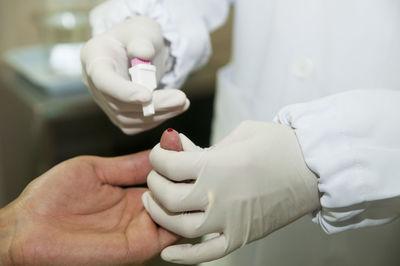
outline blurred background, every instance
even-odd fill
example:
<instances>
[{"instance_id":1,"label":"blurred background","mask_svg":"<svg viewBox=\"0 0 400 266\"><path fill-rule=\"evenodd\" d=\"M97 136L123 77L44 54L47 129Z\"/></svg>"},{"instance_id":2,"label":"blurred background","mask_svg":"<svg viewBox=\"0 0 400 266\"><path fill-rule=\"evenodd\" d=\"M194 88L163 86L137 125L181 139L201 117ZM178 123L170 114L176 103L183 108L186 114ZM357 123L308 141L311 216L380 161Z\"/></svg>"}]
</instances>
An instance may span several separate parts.
<instances>
[{"instance_id":1,"label":"blurred background","mask_svg":"<svg viewBox=\"0 0 400 266\"><path fill-rule=\"evenodd\" d=\"M96 5L104 1L98 0L0 0L0 160L0 207L16 198L30 181L61 161L80 155L88 155L113 156L131 153L151 148L156 144L165 129L171 127L190 136L199 146L208 146L213 108L215 78L216 70L228 62L230 55L230 44L232 19L222 28L211 35L214 49L213 57L206 67L192 75L183 87L192 104L188 112L150 131L134 136L126 136L115 127L95 104L81 81L80 71L79 52L82 43L88 39L91 31L88 21L88 12ZM155 264L161 265L157 259Z\"/></svg>"}]
</instances>

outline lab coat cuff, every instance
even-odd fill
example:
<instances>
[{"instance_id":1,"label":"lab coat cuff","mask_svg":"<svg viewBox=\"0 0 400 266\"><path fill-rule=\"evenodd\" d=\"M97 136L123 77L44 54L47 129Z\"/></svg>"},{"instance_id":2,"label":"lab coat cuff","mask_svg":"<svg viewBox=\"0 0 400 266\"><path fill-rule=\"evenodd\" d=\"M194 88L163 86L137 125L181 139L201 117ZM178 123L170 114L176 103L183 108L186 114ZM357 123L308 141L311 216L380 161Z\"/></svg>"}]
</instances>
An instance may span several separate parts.
<instances>
[{"instance_id":1,"label":"lab coat cuff","mask_svg":"<svg viewBox=\"0 0 400 266\"><path fill-rule=\"evenodd\" d=\"M120 23L129 17L140 16L147 16L152 18L160 24L164 38L170 46L170 55L167 61L167 71L161 81L161 87L166 88L180 88L190 73L194 70L204 65L208 60L211 54L211 44L209 34L203 22L200 17L195 15L197 13L193 4L189 1L175 0L171 1L157 0L109 0L98 6L90 13L90 22L92 26L94 36L106 31L114 25Z\"/></svg>"},{"instance_id":2,"label":"lab coat cuff","mask_svg":"<svg viewBox=\"0 0 400 266\"><path fill-rule=\"evenodd\" d=\"M317 224L322 228L325 233L329 234L333 234L338 233L352 229L357 229L366 227L377 226L386 224L395 220L397 218L392 213L385 217L383 216L380 217L375 214L369 216L370 210L362 209L356 206L352 206L348 208L342 208L334 209L324 208L318 211L315 211L312 215L312 221ZM377 208L386 208L380 204L373 207L372 209Z\"/></svg>"},{"instance_id":3,"label":"lab coat cuff","mask_svg":"<svg viewBox=\"0 0 400 266\"><path fill-rule=\"evenodd\" d=\"M338 94L323 98L310 102L285 106L278 114L274 121L290 126L295 130L307 164L310 169L319 176L318 185L321 196L320 201L322 208L315 213L313 221L319 224L328 234L355 228L370 226L385 223L399 216L400 200L395 200L388 206L388 202L390 198L399 199L400 193L400 182L398 158L400 158L400 126L394 121L398 121L400 93L395 91L375 89L373 90L356 90Z\"/></svg>"}]
</instances>

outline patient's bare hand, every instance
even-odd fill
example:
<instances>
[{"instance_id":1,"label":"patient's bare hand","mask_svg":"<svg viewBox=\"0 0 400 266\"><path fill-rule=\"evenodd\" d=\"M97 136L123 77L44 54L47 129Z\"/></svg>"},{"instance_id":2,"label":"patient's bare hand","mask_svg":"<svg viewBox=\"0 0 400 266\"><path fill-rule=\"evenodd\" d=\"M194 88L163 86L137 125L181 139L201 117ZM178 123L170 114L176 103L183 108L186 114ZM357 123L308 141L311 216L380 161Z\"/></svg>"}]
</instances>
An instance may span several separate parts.
<instances>
[{"instance_id":1,"label":"patient's bare hand","mask_svg":"<svg viewBox=\"0 0 400 266\"><path fill-rule=\"evenodd\" d=\"M0 244L0 248L7 251L1 255L2 264L33 265L117 265L131 263L140 263L156 255L165 247L175 242L179 237L157 226L143 208L141 196L147 189L131 187L131 186L145 183L147 175L151 169L148 157L149 151L131 155L113 158L104 158L89 156L78 157L64 162L56 166L32 182L17 199L0 212L0 234L3 239Z\"/></svg>"}]
</instances>

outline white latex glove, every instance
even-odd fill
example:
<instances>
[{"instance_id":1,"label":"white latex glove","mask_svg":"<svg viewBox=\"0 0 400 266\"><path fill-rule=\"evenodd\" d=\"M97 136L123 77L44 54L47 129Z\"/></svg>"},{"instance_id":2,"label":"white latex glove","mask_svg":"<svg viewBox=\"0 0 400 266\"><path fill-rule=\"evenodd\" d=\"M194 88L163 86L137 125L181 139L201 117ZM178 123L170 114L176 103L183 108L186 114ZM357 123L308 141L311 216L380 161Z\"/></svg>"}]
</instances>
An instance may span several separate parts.
<instances>
[{"instance_id":1,"label":"white latex glove","mask_svg":"<svg viewBox=\"0 0 400 266\"><path fill-rule=\"evenodd\" d=\"M142 198L145 207L156 223L171 231L188 238L200 237L212 233L217 233L216 237L195 245L188 244L171 246L164 249L161 255L164 260L176 263L195 264L220 258L248 243L262 238L319 207L319 196L316 177L305 164L295 133L291 128L279 124L247 121L243 123L227 137L215 146L208 149L202 149L194 145L184 135L180 135L184 152L179 152L163 150L158 144L151 152L150 158L154 170L149 174L147 182L151 191L144 194Z\"/></svg>"},{"instance_id":2,"label":"white latex glove","mask_svg":"<svg viewBox=\"0 0 400 266\"><path fill-rule=\"evenodd\" d=\"M95 37L86 43L82 50L81 57L83 69L83 79L85 84L89 89L94 99L115 125L119 127L125 134L135 134L153 128L168 119L174 117L187 110L189 106L189 102L185 94L181 91L174 89L157 90L152 93L140 85L131 82L128 71L130 59L136 57L147 60L151 60L157 69L157 78L159 82L165 72L166 63L168 56L168 48L164 41L159 24L149 17L141 16L131 18L113 27L104 33ZM143 117L142 105L151 101L152 99L155 109L155 116Z\"/></svg>"}]
</instances>

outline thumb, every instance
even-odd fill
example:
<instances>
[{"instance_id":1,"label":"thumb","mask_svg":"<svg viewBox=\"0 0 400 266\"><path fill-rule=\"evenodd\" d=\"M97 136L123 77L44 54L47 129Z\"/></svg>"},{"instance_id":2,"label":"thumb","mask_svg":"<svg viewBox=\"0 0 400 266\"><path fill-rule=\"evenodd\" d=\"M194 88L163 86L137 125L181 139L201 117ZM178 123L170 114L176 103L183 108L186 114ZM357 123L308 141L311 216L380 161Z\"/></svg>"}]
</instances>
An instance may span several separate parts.
<instances>
[{"instance_id":1,"label":"thumb","mask_svg":"<svg viewBox=\"0 0 400 266\"><path fill-rule=\"evenodd\" d=\"M150 151L145 151L134 154L111 158L94 157L92 164L93 163L94 168L104 183L116 186L129 186L141 184L145 183L147 179L147 176L151 170L151 167L149 159L149 155Z\"/></svg>"},{"instance_id":2,"label":"thumb","mask_svg":"<svg viewBox=\"0 0 400 266\"><path fill-rule=\"evenodd\" d=\"M164 41L162 33L161 28L158 22L151 18L146 16L136 16L126 20L122 23L118 25L114 28L113 33L116 37L119 40L123 43L126 48L128 56L131 59L136 57L142 59L148 60L152 60L155 55L157 50L163 45Z\"/></svg>"}]
</instances>

